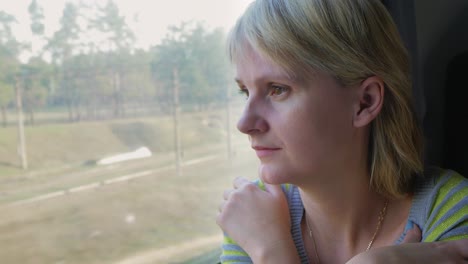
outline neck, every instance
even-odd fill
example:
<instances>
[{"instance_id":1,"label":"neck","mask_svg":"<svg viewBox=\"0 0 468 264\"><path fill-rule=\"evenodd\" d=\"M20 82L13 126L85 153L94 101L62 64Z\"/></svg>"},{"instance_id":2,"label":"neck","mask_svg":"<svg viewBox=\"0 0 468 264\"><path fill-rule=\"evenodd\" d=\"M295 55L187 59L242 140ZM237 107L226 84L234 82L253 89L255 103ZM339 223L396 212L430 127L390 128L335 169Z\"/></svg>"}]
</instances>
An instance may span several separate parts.
<instances>
[{"instance_id":1,"label":"neck","mask_svg":"<svg viewBox=\"0 0 468 264\"><path fill-rule=\"evenodd\" d=\"M370 188L370 174L368 168L367 144L360 144L369 138L361 135L360 140L351 140L356 144L348 148L354 150L350 152L344 151L341 156L336 155L333 164L323 164L326 169L313 175L301 175L300 182L293 183L299 188L305 211L304 217L308 218L310 227L316 244L310 240L308 229L303 217L302 228L304 241L309 257L313 259L315 246L320 257L320 263L344 263L352 257L366 250L370 241L374 242L372 248L390 245L398 238L404 228L411 204L411 197L395 200L388 200L387 213L379 228L379 214L385 206L387 199ZM378 228L379 230L373 241L373 237Z\"/></svg>"},{"instance_id":2,"label":"neck","mask_svg":"<svg viewBox=\"0 0 468 264\"><path fill-rule=\"evenodd\" d=\"M313 188L299 187L305 210L310 220L315 226L319 226L326 234L331 234L331 236L336 236L336 234L347 234L350 240L355 240L357 234L362 233L363 229L373 231L372 228L375 227L376 218L383 207L385 202L385 198L371 190L368 185L357 185L345 183L339 184L333 188L324 188L322 184L317 188ZM328 228L334 232L328 232L322 228Z\"/></svg>"},{"instance_id":3,"label":"neck","mask_svg":"<svg viewBox=\"0 0 468 264\"><path fill-rule=\"evenodd\" d=\"M386 199L371 189L369 182L370 177L365 161L352 163L335 170L329 170L327 174L316 178L310 177L311 182L305 182L298 185L305 210L305 215L308 219L316 241L320 258L324 260L335 260L331 263L344 263L351 257L361 252L365 251L377 228L379 220L379 214L385 206ZM335 245L332 249L328 250L326 245ZM314 248L309 245L308 249ZM322 264L327 262L321 260Z\"/></svg>"},{"instance_id":4,"label":"neck","mask_svg":"<svg viewBox=\"0 0 468 264\"><path fill-rule=\"evenodd\" d=\"M357 131L350 143L345 148L349 151L343 150L340 155L335 155L335 159L329 164L324 164L325 170L322 170L312 177L309 176L301 177L305 181L295 184L299 187L305 210L310 220L314 222L321 229L327 226L335 232L328 232L328 234L348 234L350 238L354 238L353 233L362 233L360 229L367 229L374 226L375 217L383 206L385 199L370 188L370 173L368 167L368 149L367 144L362 143L369 140L368 130L361 131Z\"/></svg>"}]
</instances>

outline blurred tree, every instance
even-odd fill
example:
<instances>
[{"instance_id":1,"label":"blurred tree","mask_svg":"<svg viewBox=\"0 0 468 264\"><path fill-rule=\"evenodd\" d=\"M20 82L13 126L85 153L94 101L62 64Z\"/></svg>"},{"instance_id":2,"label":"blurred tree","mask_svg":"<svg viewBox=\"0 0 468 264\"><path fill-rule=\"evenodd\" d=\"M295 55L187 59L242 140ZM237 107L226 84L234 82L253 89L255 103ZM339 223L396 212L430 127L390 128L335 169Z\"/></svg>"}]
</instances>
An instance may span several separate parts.
<instances>
[{"instance_id":1,"label":"blurred tree","mask_svg":"<svg viewBox=\"0 0 468 264\"><path fill-rule=\"evenodd\" d=\"M14 84L15 80L14 77L16 73L19 66L19 62L15 59L17 58L11 56L11 53L7 50L5 46L0 45L0 61L3 63L0 63L0 107L2 123L3 127L7 126L7 108L11 105L13 105L14 93Z\"/></svg>"},{"instance_id":2,"label":"blurred tree","mask_svg":"<svg viewBox=\"0 0 468 264\"><path fill-rule=\"evenodd\" d=\"M41 6L39 6L36 0L32 0L29 6L28 7L28 11L31 19L31 23L30 28L34 35L39 35L39 36L44 34L45 27L43 23L44 16L43 14L43 10Z\"/></svg>"},{"instance_id":3,"label":"blurred tree","mask_svg":"<svg viewBox=\"0 0 468 264\"><path fill-rule=\"evenodd\" d=\"M96 18L90 21L90 26L100 32L104 37L104 42L107 47L106 51L108 55L108 64L111 83L113 90L112 98L113 114L115 117L124 115L125 111L125 102L124 93L125 86L122 84L126 74L129 69L128 65L129 61L128 60L136 40L135 35L127 24L125 17L121 15L118 7L113 0L108 0L105 6L101 7L98 6L98 14Z\"/></svg>"},{"instance_id":4,"label":"blurred tree","mask_svg":"<svg viewBox=\"0 0 468 264\"><path fill-rule=\"evenodd\" d=\"M21 69L23 80L23 106L29 117L30 124L34 126L34 112L36 108L44 106L47 100L48 90L50 80L51 72L48 72L49 65L44 61L42 59L43 51L39 48L41 40L44 40L44 33L45 27L43 22L44 18L43 10L36 0L32 0L28 7L28 11L31 21L30 28L31 32L35 38L31 43L31 52L35 57L31 58L27 65L22 65Z\"/></svg>"},{"instance_id":5,"label":"blurred tree","mask_svg":"<svg viewBox=\"0 0 468 264\"><path fill-rule=\"evenodd\" d=\"M156 100L161 111L165 113L170 113L172 110L173 97L172 99L173 89L173 74L175 67L179 71L182 66L186 64L186 55L185 51L186 33L185 34L187 23L183 23L179 26L173 26L169 28L169 32L163 40L161 44L152 48L153 58L151 65L152 74L156 88Z\"/></svg>"},{"instance_id":6,"label":"blurred tree","mask_svg":"<svg viewBox=\"0 0 468 264\"><path fill-rule=\"evenodd\" d=\"M131 106L136 114L143 108L149 109L152 107L155 94L152 80L150 67L151 59L147 51L141 50L135 50L132 55L128 54L124 60L125 62L124 67L125 73L122 79L122 92L128 106L129 107ZM131 109L127 109L128 112Z\"/></svg>"},{"instance_id":7,"label":"blurred tree","mask_svg":"<svg viewBox=\"0 0 468 264\"><path fill-rule=\"evenodd\" d=\"M108 0L105 6L97 6L98 13L96 19L91 19L90 24L91 27L96 29L103 34L105 43L107 44L107 51L121 51L123 50L130 51L136 39L134 34L127 24L125 17L121 15L118 7L113 0Z\"/></svg>"},{"instance_id":8,"label":"blurred tree","mask_svg":"<svg viewBox=\"0 0 468 264\"><path fill-rule=\"evenodd\" d=\"M50 86L51 76L53 72L52 66L39 57L34 57L29 60L28 64L25 64L21 66L22 77L23 81L23 96L23 106L26 113L29 117L29 123L34 126L35 120L34 115L34 111L38 108L45 106L47 102L49 91L50 93Z\"/></svg>"},{"instance_id":9,"label":"blurred tree","mask_svg":"<svg viewBox=\"0 0 468 264\"><path fill-rule=\"evenodd\" d=\"M74 4L68 1L65 5L60 22L60 27L53 35L49 40L46 49L50 52L52 60L55 64L59 64L72 57L73 51L77 49L79 37L81 29L78 23L79 11L79 7Z\"/></svg>"},{"instance_id":10,"label":"blurred tree","mask_svg":"<svg viewBox=\"0 0 468 264\"><path fill-rule=\"evenodd\" d=\"M80 101L83 105L85 112L85 119L92 120L98 119L99 106L100 107L104 106L100 99L105 97L105 91L110 90L108 79L108 75L104 59L105 55L100 52L91 51L87 54L83 53L75 56L73 62L76 67L80 67L81 69L79 76L77 76L75 85L80 88Z\"/></svg>"},{"instance_id":11,"label":"blurred tree","mask_svg":"<svg viewBox=\"0 0 468 264\"><path fill-rule=\"evenodd\" d=\"M153 50L152 72L155 79L160 85L158 91L158 95L162 104L171 100L166 99L171 97L172 77L173 68L177 68L179 73L180 93L181 104L190 105L198 109L206 107L215 102L225 97L225 86L229 73L229 65L225 55L225 50L224 46L225 38L222 30L207 31L203 25L199 23L195 25L188 23L183 23L179 26L173 26L169 28L169 32L160 45L156 46Z\"/></svg>"},{"instance_id":12,"label":"blurred tree","mask_svg":"<svg viewBox=\"0 0 468 264\"><path fill-rule=\"evenodd\" d=\"M45 25L44 24L44 16L42 7L37 3L37 0L32 0L28 7L28 12L31 20L30 29L32 33L37 39L31 43L31 51L34 55L36 49L38 49L38 57L42 57L42 52L39 48L35 47L34 48L35 43L40 43L44 38Z\"/></svg>"},{"instance_id":13,"label":"blurred tree","mask_svg":"<svg viewBox=\"0 0 468 264\"><path fill-rule=\"evenodd\" d=\"M79 69L70 62L72 56L79 46L79 38L81 30L78 22L79 14L79 6L76 5L70 2L66 2L60 21L60 27L47 42L46 49L50 54L55 68L54 75L54 83L58 83L58 95L57 95L59 103L63 103L67 106L69 119L71 121L79 119L79 112L76 106L78 105L77 98L78 91L76 86L72 80L75 78L78 73Z\"/></svg>"},{"instance_id":14,"label":"blurred tree","mask_svg":"<svg viewBox=\"0 0 468 264\"><path fill-rule=\"evenodd\" d=\"M15 17L0 10L0 87L0 104L2 123L3 127L7 125L7 108L9 105L13 105L14 93L15 77L18 73L20 64L18 60L18 55L21 49L21 43L18 42L13 35L11 27L13 23L17 23Z\"/></svg>"}]
</instances>

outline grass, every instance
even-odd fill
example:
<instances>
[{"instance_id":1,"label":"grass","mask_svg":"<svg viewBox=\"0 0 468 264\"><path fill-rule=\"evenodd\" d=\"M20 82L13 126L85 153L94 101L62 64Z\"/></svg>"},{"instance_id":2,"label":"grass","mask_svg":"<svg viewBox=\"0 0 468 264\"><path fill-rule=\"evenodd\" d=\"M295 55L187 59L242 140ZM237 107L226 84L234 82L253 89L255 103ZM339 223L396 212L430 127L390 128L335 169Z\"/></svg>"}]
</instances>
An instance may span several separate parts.
<instances>
[{"instance_id":1,"label":"grass","mask_svg":"<svg viewBox=\"0 0 468 264\"><path fill-rule=\"evenodd\" d=\"M2 209L4 215L0 221L0 259L5 263L110 263L135 254L152 249L162 248L199 238L214 235L220 232L214 221L218 204L221 200L222 190L229 186L232 179L238 175L252 175L255 171L255 159L246 154L236 158L230 163L223 158L212 161L187 167L181 177L177 177L173 171L162 174L150 176L126 183L46 201L17 207L9 207ZM167 256L168 262L181 261L190 257L181 252L177 255ZM134 222L127 221L133 218Z\"/></svg>"},{"instance_id":2,"label":"grass","mask_svg":"<svg viewBox=\"0 0 468 264\"><path fill-rule=\"evenodd\" d=\"M70 187L92 181L90 176L75 176L77 171L81 174L90 175L89 170L96 170L92 165L99 159L113 154L132 151L141 146L147 146L154 154L154 158L147 161L153 165L160 167L173 162L174 142L173 133L174 129L172 117L162 117L131 119L101 122L89 122L65 124L53 124L30 127L26 127L27 153L30 170L23 172L19 167L19 161L16 155L16 129L12 127L0 129L0 201L24 198L42 192L46 192ZM216 119L223 120L222 114L215 113L182 114L180 128L182 149L185 158L190 158L191 153L194 153L203 146L224 145L225 131L223 126L213 127L205 120ZM109 178L99 173L94 173L94 179L103 180ZM136 169L130 166L126 172ZM66 180L62 175L68 175Z\"/></svg>"},{"instance_id":3,"label":"grass","mask_svg":"<svg viewBox=\"0 0 468 264\"><path fill-rule=\"evenodd\" d=\"M179 263L177 264L213 264L218 263L220 254L221 254L221 248L217 248L201 254Z\"/></svg>"},{"instance_id":4,"label":"grass","mask_svg":"<svg viewBox=\"0 0 468 264\"><path fill-rule=\"evenodd\" d=\"M2 214L0 221L0 258L2 263L72 263L113 263L144 252L177 246L181 243L219 234L220 230L213 221L224 189L230 186L233 178L240 175L255 177L256 171L256 158L242 151L247 150L247 140L237 134L234 139L237 143L235 151L239 154L230 160L226 160L226 145L223 141L224 134L222 125L208 121L220 119L222 124L222 115L214 113L199 113L183 116L181 140L184 148L184 161L216 154L214 160L183 167L181 176L176 176L174 170L170 169L128 182L111 185L92 190L19 206L6 206L11 202L54 191L112 178L131 173L155 169L173 164L174 156L172 152L172 123L170 118L154 118L134 119L96 123L56 124L27 127L28 151L32 170L26 173L14 168L16 161L11 154L14 150L15 130L11 128L0 129L0 203ZM85 162L114 153L125 151L141 145L149 146L155 154L152 158L103 167L97 167ZM155 263L204 263L215 256L216 252L206 253L220 245L214 245L163 256Z\"/></svg>"},{"instance_id":5,"label":"grass","mask_svg":"<svg viewBox=\"0 0 468 264\"><path fill-rule=\"evenodd\" d=\"M29 167L33 170L37 170L71 164L82 164L90 160L98 159L111 154L131 151L141 146L147 146L154 152L164 152L173 151L174 147L173 127L173 121L171 117L157 117L153 118L129 119L114 121L73 123L65 124L52 124L26 127L25 132ZM202 122L207 117L206 113L200 114L187 114L182 116L180 128L182 145L186 150L201 145L214 142L221 142L223 135L223 127L213 129ZM15 127L0 128L0 175L21 174L20 163L17 154L17 132Z\"/></svg>"}]
</instances>

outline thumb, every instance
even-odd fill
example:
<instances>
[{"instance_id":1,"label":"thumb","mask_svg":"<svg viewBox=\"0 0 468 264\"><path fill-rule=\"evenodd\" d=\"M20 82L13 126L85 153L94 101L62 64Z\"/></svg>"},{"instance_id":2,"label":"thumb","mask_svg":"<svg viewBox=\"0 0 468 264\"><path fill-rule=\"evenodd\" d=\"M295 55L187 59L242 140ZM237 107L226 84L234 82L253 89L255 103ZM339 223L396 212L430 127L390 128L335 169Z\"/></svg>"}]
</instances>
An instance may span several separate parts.
<instances>
[{"instance_id":1,"label":"thumb","mask_svg":"<svg viewBox=\"0 0 468 264\"><path fill-rule=\"evenodd\" d=\"M266 191L274 196L284 195L283 191L281 187L281 185L274 185L266 183L264 183L265 189Z\"/></svg>"},{"instance_id":2,"label":"thumb","mask_svg":"<svg viewBox=\"0 0 468 264\"><path fill-rule=\"evenodd\" d=\"M417 224L412 223L412 228L408 230L404 239L402 243L416 243L421 242L422 238L422 234L420 229Z\"/></svg>"}]
</instances>

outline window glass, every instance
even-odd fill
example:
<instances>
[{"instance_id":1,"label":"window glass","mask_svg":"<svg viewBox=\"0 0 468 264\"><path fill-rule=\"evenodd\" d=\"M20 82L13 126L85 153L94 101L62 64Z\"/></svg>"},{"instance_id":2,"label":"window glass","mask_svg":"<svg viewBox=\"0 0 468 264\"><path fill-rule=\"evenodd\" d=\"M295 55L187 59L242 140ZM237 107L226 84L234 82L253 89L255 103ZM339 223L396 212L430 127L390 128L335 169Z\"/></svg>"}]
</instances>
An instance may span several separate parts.
<instances>
[{"instance_id":1,"label":"window glass","mask_svg":"<svg viewBox=\"0 0 468 264\"><path fill-rule=\"evenodd\" d=\"M257 160L250 149L248 139L237 131L236 127L245 99L236 92L232 67L226 57L225 38L229 29L251 0L173 0L169 1L123 0L17 0L0 2L0 208L0 263L214 263L219 255L222 233L215 221L222 194L236 176L256 177Z\"/></svg>"}]
</instances>

